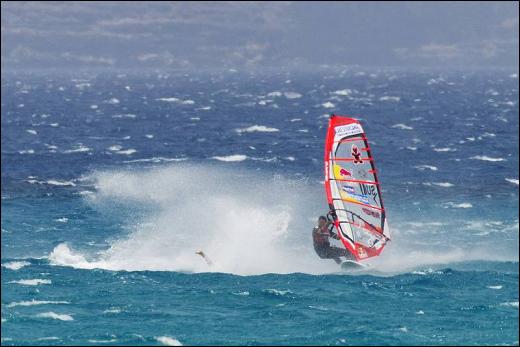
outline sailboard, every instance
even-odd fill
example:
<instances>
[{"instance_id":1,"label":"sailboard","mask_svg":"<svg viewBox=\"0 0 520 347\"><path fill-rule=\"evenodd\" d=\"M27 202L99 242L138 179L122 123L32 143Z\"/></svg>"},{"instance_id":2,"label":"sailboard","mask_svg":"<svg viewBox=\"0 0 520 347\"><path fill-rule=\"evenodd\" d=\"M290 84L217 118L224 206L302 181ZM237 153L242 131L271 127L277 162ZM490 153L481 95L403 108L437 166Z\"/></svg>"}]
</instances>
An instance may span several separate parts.
<instances>
[{"instance_id":1,"label":"sailboard","mask_svg":"<svg viewBox=\"0 0 520 347\"><path fill-rule=\"evenodd\" d=\"M360 122L355 119L336 115L332 115L329 120L325 144L324 164L325 168L325 187L328 204L333 217L333 222L343 246L354 255L357 261L379 256L390 239L390 233L381 194L381 187L366 135Z\"/></svg>"}]
</instances>

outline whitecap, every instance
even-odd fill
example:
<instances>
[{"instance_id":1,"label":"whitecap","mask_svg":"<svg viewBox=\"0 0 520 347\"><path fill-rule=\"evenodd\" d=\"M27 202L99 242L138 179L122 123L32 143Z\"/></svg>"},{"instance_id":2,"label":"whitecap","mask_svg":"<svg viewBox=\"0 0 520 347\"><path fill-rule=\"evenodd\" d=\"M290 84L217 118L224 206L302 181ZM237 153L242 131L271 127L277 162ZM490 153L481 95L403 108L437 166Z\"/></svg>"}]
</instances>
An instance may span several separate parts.
<instances>
[{"instance_id":1,"label":"whitecap","mask_svg":"<svg viewBox=\"0 0 520 347\"><path fill-rule=\"evenodd\" d=\"M341 90L337 90L333 92L332 93L332 94L340 96L349 96L352 92L352 90L350 89L345 89Z\"/></svg>"},{"instance_id":2,"label":"whitecap","mask_svg":"<svg viewBox=\"0 0 520 347\"><path fill-rule=\"evenodd\" d=\"M37 300L31 299L33 300L27 301L13 302L8 304L7 307L9 308L19 306L31 306L40 305L59 304L70 304L70 302L66 301L43 301Z\"/></svg>"},{"instance_id":3,"label":"whitecap","mask_svg":"<svg viewBox=\"0 0 520 347\"><path fill-rule=\"evenodd\" d=\"M32 129L28 129L25 131L31 134L36 135L37 135L37 131Z\"/></svg>"},{"instance_id":4,"label":"whitecap","mask_svg":"<svg viewBox=\"0 0 520 347\"><path fill-rule=\"evenodd\" d=\"M434 146L433 150L437 152L452 152L457 151L457 149L451 148L450 147L436 148Z\"/></svg>"},{"instance_id":5,"label":"whitecap","mask_svg":"<svg viewBox=\"0 0 520 347\"><path fill-rule=\"evenodd\" d=\"M284 96L288 99L295 99L300 98L303 96L299 93L295 92L284 92Z\"/></svg>"},{"instance_id":6,"label":"whitecap","mask_svg":"<svg viewBox=\"0 0 520 347\"><path fill-rule=\"evenodd\" d=\"M160 336L156 338L156 340L164 345L169 346L182 346L182 343L176 339L168 336Z\"/></svg>"},{"instance_id":7,"label":"whitecap","mask_svg":"<svg viewBox=\"0 0 520 347\"><path fill-rule=\"evenodd\" d=\"M394 128L395 128L403 130L413 130L413 127L411 127L401 123L397 124L396 124L391 127Z\"/></svg>"},{"instance_id":8,"label":"whitecap","mask_svg":"<svg viewBox=\"0 0 520 347\"><path fill-rule=\"evenodd\" d=\"M58 222L64 223L68 222L69 219L65 217L60 218L54 220Z\"/></svg>"},{"instance_id":9,"label":"whitecap","mask_svg":"<svg viewBox=\"0 0 520 347\"><path fill-rule=\"evenodd\" d=\"M470 159L486 161L495 162L506 161L506 159L498 157L499 158L495 158L486 156L477 155L470 158Z\"/></svg>"},{"instance_id":10,"label":"whitecap","mask_svg":"<svg viewBox=\"0 0 520 347\"><path fill-rule=\"evenodd\" d=\"M20 154L33 154L36 152L32 149L27 149L29 150L23 150L17 152Z\"/></svg>"},{"instance_id":11,"label":"whitecap","mask_svg":"<svg viewBox=\"0 0 520 347\"><path fill-rule=\"evenodd\" d=\"M119 99L115 98L112 98L106 101L109 104L118 104L120 103Z\"/></svg>"},{"instance_id":12,"label":"whitecap","mask_svg":"<svg viewBox=\"0 0 520 347\"><path fill-rule=\"evenodd\" d=\"M334 104L329 101L326 102L321 104L324 108L334 108L335 106Z\"/></svg>"},{"instance_id":13,"label":"whitecap","mask_svg":"<svg viewBox=\"0 0 520 347\"><path fill-rule=\"evenodd\" d=\"M139 162L151 162L155 163L166 162L175 162L187 160L189 158L184 157L178 158L155 157L151 157L153 158L146 158L123 161L126 163Z\"/></svg>"},{"instance_id":14,"label":"whitecap","mask_svg":"<svg viewBox=\"0 0 520 347\"><path fill-rule=\"evenodd\" d=\"M396 96L384 96L379 98L380 101L387 101L398 102L400 101L400 97Z\"/></svg>"},{"instance_id":15,"label":"whitecap","mask_svg":"<svg viewBox=\"0 0 520 347\"><path fill-rule=\"evenodd\" d=\"M206 110L211 110L211 106L206 106L202 107L196 109L198 110L203 110L208 111Z\"/></svg>"},{"instance_id":16,"label":"whitecap","mask_svg":"<svg viewBox=\"0 0 520 347\"><path fill-rule=\"evenodd\" d=\"M231 293L234 295L241 296L249 296L250 294L250 292L248 291L240 291L239 292L235 292Z\"/></svg>"},{"instance_id":17,"label":"whitecap","mask_svg":"<svg viewBox=\"0 0 520 347\"><path fill-rule=\"evenodd\" d=\"M11 283L23 285L27 285L34 286L42 284L50 284L52 283L51 280L45 279L23 279L21 280L11 281L7 283Z\"/></svg>"},{"instance_id":18,"label":"whitecap","mask_svg":"<svg viewBox=\"0 0 520 347\"><path fill-rule=\"evenodd\" d=\"M501 285L494 285L490 286L487 286L487 288L491 289L498 290L502 289L503 286Z\"/></svg>"},{"instance_id":19,"label":"whitecap","mask_svg":"<svg viewBox=\"0 0 520 347\"><path fill-rule=\"evenodd\" d=\"M73 182L69 181L62 181L56 180L50 179L52 180L47 180L45 183L49 185L62 186L76 186Z\"/></svg>"},{"instance_id":20,"label":"whitecap","mask_svg":"<svg viewBox=\"0 0 520 347\"><path fill-rule=\"evenodd\" d=\"M435 186L444 187L446 188L454 186L454 184L447 182L424 182L423 185L432 186L432 185Z\"/></svg>"},{"instance_id":21,"label":"whitecap","mask_svg":"<svg viewBox=\"0 0 520 347\"><path fill-rule=\"evenodd\" d=\"M509 178L505 178L506 181L516 185L518 186L519 184L519 179Z\"/></svg>"},{"instance_id":22,"label":"whitecap","mask_svg":"<svg viewBox=\"0 0 520 347\"><path fill-rule=\"evenodd\" d=\"M266 95L269 97L278 97L282 96L282 93L278 91L273 91L275 92L271 92Z\"/></svg>"},{"instance_id":23,"label":"whitecap","mask_svg":"<svg viewBox=\"0 0 520 347\"><path fill-rule=\"evenodd\" d=\"M51 311L52 312L46 312L36 315L36 317L45 318L50 318L63 321L72 321L74 320L72 316L67 314L58 314Z\"/></svg>"},{"instance_id":24,"label":"whitecap","mask_svg":"<svg viewBox=\"0 0 520 347\"><path fill-rule=\"evenodd\" d=\"M159 98L155 100L161 101L170 102L179 102L180 100L180 99L173 97L162 97L164 98Z\"/></svg>"},{"instance_id":25,"label":"whitecap","mask_svg":"<svg viewBox=\"0 0 520 347\"><path fill-rule=\"evenodd\" d=\"M115 152L116 154L125 155L131 155L137 152L135 149L128 149L124 150L119 150Z\"/></svg>"},{"instance_id":26,"label":"whitecap","mask_svg":"<svg viewBox=\"0 0 520 347\"><path fill-rule=\"evenodd\" d=\"M220 156L213 156L212 159L215 159L220 161L229 162L236 162L243 161L247 159L247 157L246 155L238 154L234 154L236 155Z\"/></svg>"},{"instance_id":27,"label":"whitecap","mask_svg":"<svg viewBox=\"0 0 520 347\"><path fill-rule=\"evenodd\" d=\"M91 148L87 147L83 145L78 145L80 146L74 149L66 150L65 149L64 153L76 153L87 152L91 151Z\"/></svg>"},{"instance_id":28,"label":"whitecap","mask_svg":"<svg viewBox=\"0 0 520 347\"><path fill-rule=\"evenodd\" d=\"M290 120L290 122L294 122L301 121L301 118L294 118Z\"/></svg>"},{"instance_id":29,"label":"whitecap","mask_svg":"<svg viewBox=\"0 0 520 347\"><path fill-rule=\"evenodd\" d=\"M432 171L436 171L439 169L435 166L429 165L420 165L413 167L421 171L425 171L423 170L428 169Z\"/></svg>"},{"instance_id":30,"label":"whitecap","mask_svg":"<svg viewBox=\"0 0 520 347\"><path fill-rule=\"evenodd\" d=\"M131 118L133 119L137 117L135 114L128 113L126 114L116 114L111 117L113 118Z\"/></svg>"},{"instance_id":31,"label":"whitecap","mask_svg":"<svg viewBox=\"0 0 520 347\"><path fill-rule=\"evenodd\" d=\"M466 209L468 208L472 208L473 206L471 203L467 202L460 203L446 202L448 203L443 203L440 205L444 208L462 208Z\"/></svg>"},{"instance_id":32,"label":"whitecap","mask_svg":"<svg viewBox=\"0 0 520 347\"><path fill-rule=\"evenodd\" d=\"M240 134L246 132L246 133L259 132L277 132L280 130L279 129L271 127L267 127L263 125L255 125L245 128L235 129L235 131Z\"/></svg>"},{"instance_id":33,"label":"whitecap","mask_svg":"<svg viewBox=\"0 0 520 347\"><path fill-rule=\"evenodd\" d=\"M89 339L88 338L88 342L97 344L100 343L113 343L117 341L117 339L113 338L114 339L105 340Z\"/></svg>"},{"instance_id":34,"label":"whitecap","mask_svg":"<svg viewBox=\"0 0 520 347\"><path fill-rule=\"evenodd\" d=\"M26 261L12 261L14 262L10 262L3 264L1 264L2 267L15 271L16 271L26 266L30 265L30 263Z\"/></svg>"},{"instance_id":35,"label":"whitecap","mask_svg":"<svg viewBox=\"0 0 520 347\"><path fill-rule=\"evenodd\" d=\"M500 303L500 306L511 307L519 308L519 302L517 301L513 302L508 302Z\"/></svg>"}]
</instances>

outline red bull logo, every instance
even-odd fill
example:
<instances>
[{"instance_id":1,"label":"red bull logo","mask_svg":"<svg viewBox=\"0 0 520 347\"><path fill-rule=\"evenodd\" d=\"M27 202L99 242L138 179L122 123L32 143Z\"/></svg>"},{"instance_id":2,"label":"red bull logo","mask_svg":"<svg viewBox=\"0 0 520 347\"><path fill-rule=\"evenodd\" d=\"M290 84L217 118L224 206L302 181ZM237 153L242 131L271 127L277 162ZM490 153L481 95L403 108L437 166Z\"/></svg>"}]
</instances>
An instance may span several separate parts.
<instances>
[{"instance_id":1,"label":"red bull logo","mask_svg":"<svg viewBox=\"0 0 520 347\"><path fill-rule=\"evenodd\" d=\"M339 170L339 172L341 176L346 177L352 177L352 176L351 172L343 168Z\"/></svg>"}]
</instances>

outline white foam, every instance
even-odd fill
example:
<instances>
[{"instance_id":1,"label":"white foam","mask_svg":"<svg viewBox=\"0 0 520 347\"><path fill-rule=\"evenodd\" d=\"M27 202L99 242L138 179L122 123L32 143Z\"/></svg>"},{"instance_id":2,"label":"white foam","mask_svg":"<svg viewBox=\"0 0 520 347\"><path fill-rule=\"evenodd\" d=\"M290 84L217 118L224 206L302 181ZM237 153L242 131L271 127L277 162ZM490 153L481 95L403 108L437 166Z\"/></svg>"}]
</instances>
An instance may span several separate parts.
<instances>
[{"instance_id":1,"label":"white foam","mask_svg":"<svg viewBox=\"0 0 520 347\"><path fill-rule=\"evenodd\" d=\"M179 102L180 100L179 98L171 97L162 97L164 98L159 98L155 100L161 101L168 102Z\"/></svg>"},{"instance_id":2,"label":"white foam","mask_svg":"<svg viewBox=\"0 0 520 347\"><path fill-rule=\"evenodd\" d=\"M352 90L350 89L344 89L340 90L337 90L333 92L332 93L332 94L340 96L349 96L352 92Z\"/></svg>"},{"instance_id":3,"label":"white foam","mask_svg":"<svg viewBox=\"0 0 520 347\"><path fill-rule=\"evenodd\" d=\"M49 185L62 186L77 186L71 181L64 181L54 180L50 179L52 180L47 180L45 183Z\"/></svg>"},{"instance_id":4,"label":"white foam","mask_svg":"<svg viewBox=\"0 0 520 347\"><path fill-rule=\"evenodd\" d=\"M334 108L335 106L335 104L331 103L333 102L328 101L321 104L324 108Z\"/></svg>"},{"instance_id":5,"label":"white foam","mask_svg":"<svg viewBox=\"0 0 520 347\"><path fill-rule=\"evenodd\" d=\"M249 296L250 294L250 292L248 291L240 291L239 292L235 292L231 293L234 295L241 296Z\"/></svg>"},{"instance_id":6,"label":"white foam","mask_svg":"<svg viewBox=\"0 0 520 347\"><path fill-rule=\"evenodd\" d=\"M409 150L416 151L417 149L417 147L413 146L406 146L408 147L404 147Z\"/></svg>"},{"instance_id":7,"label":"white foam","mask_svg":"<svg viewBox=\"0 0 520 347\"><path fill-rule=\"evenodd\" d=\"M472 208L473 206L471 203L467 202L460 203L446 202L448 203L443 203L440 205L444 208L464 208L462 209Z\"/></svg>"},{"instance_id":8,"label":"white foam","mask_svg":"<svg viewBox=\"0 0 520 347\"><path fill-rule=\"evenodd\" d=\"M254 125L246 128L242 128L236 129L234 130L238 133L243 133L262 132L277 132L280 130L279 129L271 127L267 127L263 125Z\"/></svg>"},{"instance_id":9,"label":"white foam","mask_svg":"<svg viewBox=\"0 0 520 347\"><path fill-rule=\"evenodd\" d=\"M31 134L36 135L37 135L37 131L32 129L28 129L25 131Z\"/></svg>"},{"instance_id":10,"label":"white foam","mask_svg":"<svg viewBox=\"0 0 520 347\"><path fill-rule=\"evenodd\" d=\"M63 321L72 321L74 320L72 316L67 314L58 314L54 312L50 311L52 312L47 312L41 313L36 315L36 317L45 318L50 318Z\"/></svg>"},{"instance_id":11,"label":"white foam","mask_svg":"<svg viewBox=\"0 0 520 347\"><path fill-rule=\"evenodd\" d=\"M135 114L132 114L128 113L126 114L116 114L111 117L114 118L131 118L133 119L137 117Z\"/></svg>"},{"instance_id":12,"label":"white foam","mask_svg":"<svg viewBox=\"0 0 520 347\"><path fill-rule=\"evenodd\" d=\"M295 99L300 98L303 96L299 93L295 92L284 92L284 96L288 99Z\"/></svg>"},{"instance_id":13,"label":"white foam","mask_svg":"<svg viewBox=\"0 0 520 347\"><path fill-rule=\"evenodd\" d=\"M293 294L293 292L289 290L285 290L271 289L266 289L265 292L273 294L277 296L284 296L288 294Z\"/></svg>"},{"instance_id":14,"label":"white foam","mask_svg":"<svg viewBox=\"0 0 520 347\"><path fill-rule=\"evenodd\" d=\"M115 152L116 154L123 155L131 155L137 152L137 150L133 149L127 149L125 150L119 150Z\"/></svg>"},{"instance_id":15,"label":"white foam","mask_svg":"<svg viewBox=\"0 0 520 347\"><path fill-rule=\"evenodd\" d=\"M32 149L27 149L29 150L21 150L17 152L20 154L33 154L36 152Z\"/></svg>"},{"instance_id":16,"label":"white foam","mask_svg":"<svg viewBox=\"0 0 520 347\"><path fill-rule=\"evenodd\" d=\"M519 179L509 178L505 178L506 181L516 185L518 186L519 184Z\"/></svg>"},{"instance_id":17,"label":"white foam","mask_svg":"<svg viewBox=\"0 0 520 347\"><path fill-rule=\"evenodd\" d=\"M162 98L159 98L155 100L166 102L177 103L183 105L192 105L196 103L192 100L186 99L188 100L184 100L174 97L166 97Z\"/></svg>"},{"instance_id":18,"label":"white foam","mask_svg":"<svg viewBox=\"0 0 520 347\"><path fill-rule=\"evenodd\" d=\"M85 146L80 144L77 148L68 150L65 150L64 153L76 153L87 152L91 151L91 148Z\"/></svg>"},{"instance_id":19,"label":"white foam","mask_svg":"<svg viewBox=\"0 0 520 347\"><path fill-rule=\"evenodd\" d=\"M243 161L247 159L247 157L246 155L238 154L234 154L236 155L220 156L213 156L212 159L215 159L220 161L229 162L236 162Z\"/></svg>"},{"instance_id":20,"label":"white foam","mask_svg":"<svg viewBox=\"0 0 520 347\"><path fill-rule=\"evenodd\" d=\"M105 343L113 343L117 341L118 340L114 338L112 339L101 340L95 339L88 339L88 342L96 344Z\"/></svg>"},{"instance_id":21,"label":"white foam","mask_svg":"<svg viewBox=\"0 0 520 347\"><path fill-rule=\"evenodd\" d=\"M144 158L140 159L128 160L124 161L125 163L142 162L150 162L154 163L169 162L175 162L184 161L188 159L189 158L184 157L178 158L155 157L151 157L153 158Z\"/></svg>"},{"instance_id":22,"label":"white foam","mask_svg":"<svg viewBox=\"0 0 520 347\"><path fill-rule=\"evenodd\" d=\"M70 302L64 301L41 301L32 299L31 301L27 301L13 302L8 304L7 307L12 308L10 307L23 306L33 306L40 305L59 304L70 304Z\"/></svg>"},{"instance_id":23,"label":"white foam","mask_svg":"<svg viewBox=\"0 0 520 347\"><path fill-rule=\"evenodd\" d=\"M60 218L54 220L58 222L64 223L68 222L69 219L65 217Z\"/></svg>"},{"instance_id":24,"label":"white foam","mask_svg":"<svg viewBox=\"0 0 520 347\"><path fill-rule=\"evenodd\" d=\"M19 270L24 267L30 265L30 263L26 261L12 261L14 262L10 262L3 264L1 264L2 267L15 271Z\"/></svg>"},{"instance_id":25,"label":"white foam","mask_svg":"<svg viewBox=\"0 0 520 347\"><path fill-rule=\"evenodd\" d=\"M301 121L301 118L294 118L289 121L291 122L296 122Z\"/></svg>"},{"instance_id":26,"label":"white foam","mask_svg":"<svg viewBox=\"0 0 520 347\"><path fill-rule=\"evenodd\" d=\"M438 168L434 166L430 165L420 165L413 167L421 171L425 171L423 170L428 169L432 171L438 171Z\"/></svg>"},{"instance_id":27,"label":"white foam","mask_svg":"<svg viewBox=\"0 0 520 347\"><path fill-rule=\"evenodd\" d=\"M453 152L458 150L450 147L435 148L434 146L433 150L437 152Z\"/></svg>"},{"instance_id":28,"label":"white foam","mask_svg":"<svg viewBox=\"0 0 520 347\"><path fill-rule=\"evenodd\" d=\"M145 134L145 137L149 139L155 138L154 137L154 135L152 134ZM197 117L199 121L201 119Z\"/></svg>"},{"instance_id":29,"label":"white foam","mask_svg":"<svg viewBox=\"0 0 520 347\"><path fill-rule=\"evenodd\" d=\"M471 159L480 160L484 161L497 162L506 161L506 159L502 158L497 158L485 156L478 155L470 158Z\"/></svg>"},{"instance_id":30,"label":"white foam","mask_svg":"<svg viewBox=\"0 0 520 347\"><path fill-rule=\"evenodd\" d=\"M502 289L503 286L501 285L494 285L490 286L487 286L487 288L495 290L499 290Z\"/></svg>"},{"instance_id":31,"label":"white foam","mask_svg":"<svg viewBox=\"0 0 520 347\"><path fill-rule=\"evenodd\" d=\"M447 182L424 182L423 185L431 186L432 185L442 187L446 187L446 188L454 186L454 184Z\"/></svg>"},{"instance_id":32,"label":"white foam","mask_svg":"<svg viewBox=\"0 0 520 347\"><path fill-rule=\"evenodd\" d=\"M413 127L411 127L401 123L397 124L396 124L391 127L394 128L395 128L403 130L413 130Z\"/></svg>"},{"instance_id":33,"label":"white foam","mask_svg":"<svg viewBox=\"0 0 520 347\"><path fill-rule=\"evenodd\" d=\"M518 310L519 306L519 302L517 301L513 301L515 302L505 302L500 304L500 306L511 307L517 308Z\"/></svg>"},{"instance_id":34,"label":"white foam","mask_svg":"<svg viewBox=\"0 0 520 347\"><path fill-rule=\"evenodd\" d=\"M182 343L176 339L168 336L160 336L156 338L157 341L164 345L169 346L182 346Z\"/></svg>"},{"instance_id":35,"label":"white foam","mask_svg":"<svg viewBox=\"0 0 520 347\"><path fill-rule=\"evenodd\" d=\"M206 110L211 110L211 106L206 106L202 107L196 109L198 110L203 110L208 111Z\"/></svg>"},{"instance_id":36,"label":"white foam","mask_svg":"<svg viewBox=\"0 0 520 347\"><path fill-rule=\"evenodd\" d=\"M112 98L106 101L109 104L118 104L120 103L119 99L115 98Z\"/></svg>"},{"instance_id":37,"label":"white foam","mask_svg":"<svg viewBox=\"0 0 520 347\"><path fill-rule=\"evenodd\" d=\"M420 310L415 313L418 315L424 315L424 311Z\"/></svg>"},{"instance_id":38,"label":"white foam","mask_svg":"<svg viewBox=\"0 0 520 347\"><path fill-rule=\"evenodd\" d=\"M11 283L23 285L27 285L34 286L42 284L50 284L52 283L51 280L43 279L21 279L23 280L18 280L7 282L10 283Z\"/></svg>"},{"instance_id":39,"label":"white foam","mask_svg":"<svg viewBox=\"0 0 520 347\"><path fill-rule=\"evenodd\" d=\"M266 95L269 97L281 97L282 95L282 93L278 91L273 91L275 92L271 92Z\"/></svg>"},{"instance_id":40,"label":"white foam","mask_svg":"<svg viewBox=\"0 0 520 347\"><path fill-rule=\"evenodd\" d=\"M379 98L380 101L387 101L398 102L400 101L400 97L396 96L384 96Z\"/></svg>"},{"instance_id":41,"label":"white foam","mask_svg":"<svg viewBox=\"0 0 520 347\"><path fill-rule=\"evenodd\" d=\"M243 275L269 273L288 273L295 272L318 273L338 271L335 263L321 260L313 251L311 242L301 237L302 230L310 230L312 226L307 219L315 214L321 203L314 198L316 194L300 181L289 181L280 177L265 176L259 171L246 172L237 168L227 168L219 164L181 164L177 163L167 167L153 168L139 171L116 171L95 173L90 177L97 191L86 200L110 214L112 209L119 210L122 204L153 205L154 213L148 214L137 220L129 220L125 229L130 229L130 234L112 241L109 249L92 255L83 254L64 243L57 245L48 257L51 264L86 269L173 271L208 272L225 272ZM211 268L194 253L198 249L203 249L213 262ZM204 239L197 233L185 233L187 229L193 229L191 215L196 215L197 229L204 232ZM255 244L255 252L251 252L244 244ZM223 157L227 160L241 160L245 157ZM204 197L205 208L201 209L199 197ZM244 224L244 220L248 220L247 233ZM295 206L294 196L300 197Z\"/></svg>"}]
</instances>

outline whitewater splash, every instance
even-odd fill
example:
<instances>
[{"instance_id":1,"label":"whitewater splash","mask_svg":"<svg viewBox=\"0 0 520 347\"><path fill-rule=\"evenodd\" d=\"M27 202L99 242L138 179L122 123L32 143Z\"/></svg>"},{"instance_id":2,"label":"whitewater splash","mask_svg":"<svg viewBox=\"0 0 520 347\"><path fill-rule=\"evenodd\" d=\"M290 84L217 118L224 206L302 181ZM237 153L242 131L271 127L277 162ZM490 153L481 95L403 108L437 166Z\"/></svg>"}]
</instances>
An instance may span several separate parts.
<instances>
[{"instance_id":1,"label":"whitewater splash","mask_svg":"<svg viewBox=\"0 0 520 347\"><path fill-rule=\"evenodd\" d=\"M73 246L63 243L57 246L48 257L53 264L85 268L100 268L114 270L158 270L195 272L212 271L245 274L307 272L314 273L331 272L338 269L333 262L323 262L314 254L310 232L319 213L326 206L323 195L316 195L305 180L292 181L278 177L266 176L254 171L245 172L209 165L178 164L168 167L148 170L144 172L130 171L98 172L88 178L96 188L94 193L84 196L87 201L102 212L114 214L118 209L128 207L147 209L142 220L127 221L132 233L112 243L110 248L94 258L73 250ZM211 268L194 252L199 249L204 250L215 264Z\"/></svg>"},{"instance_id":2,"label":"whitewater splash","mask_svg":"<svg viewBox=\"0 0 520 347\"><path fill-rule=\"evenodd\" d=\"M97 172L81 181L91 182L95 188L93 194L83 194L84 199L103 214L114 215L125 209L135 212L135 217L122 221L131 232L112 242L110 248L102 252L82 253L74 250L74 246L64 243L57 245L48 257L52 264L88 269L94 268L135 271L146 270L198 272L222 272L244 275L299 272L317 274L338 272L338 267L333 261L319 259L312 248L311 230L319 213L324 214L325 196L320 185L312 184L306 180L297 180L263 175L256 171L238 170L215 165L196 165L183 162L166 167L139 171L119 171ZM427 244L430 225L417 228L423 231L411 238L405 227L393 228L393 237L387 251L382 256L370 261L372 269L380 273L393 274L432 265L445 265L449 263L472 260L512 260L467 244L451 247ZM194 252L203 249L214 264L210 267ZM513 260L518 260L518 251L514 250ZM443 229L443 224L439 223L434 228ZM513 230L519 230L517 222Z\"/></svg>"}]
</instances>

